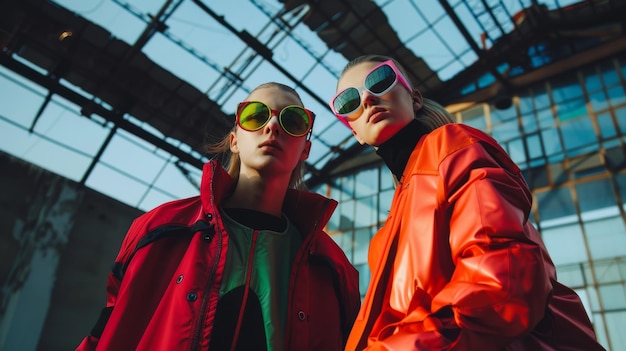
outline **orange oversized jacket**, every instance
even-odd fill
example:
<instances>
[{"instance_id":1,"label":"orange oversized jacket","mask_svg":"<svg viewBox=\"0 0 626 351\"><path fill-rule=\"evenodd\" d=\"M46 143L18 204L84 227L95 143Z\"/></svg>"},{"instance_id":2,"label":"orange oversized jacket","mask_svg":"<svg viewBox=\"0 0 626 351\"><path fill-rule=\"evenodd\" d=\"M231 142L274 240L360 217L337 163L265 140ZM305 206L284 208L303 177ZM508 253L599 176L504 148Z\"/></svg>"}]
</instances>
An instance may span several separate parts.
<instances>
[{"instance_id":1,"label":"orange oversized jacket","mask_svg":"<svg viewBox=\"0 0 626 351\"><path fill-rule=\"evenodd\" d=\"M125 238L107 283L107 299L105 313L90 336L85 337L77 350L136 351L193 351L208 350L229 243L229 236L225 229L218 207L232 185L231 178L219 164L214 161L204 165L200 196L169 202L141 216L134 221ZM349 262L343 252L323 230L337 203L318 194L288 189L283 210L285 214L298 228L304 239L291 270L285 345L287 350L342 350L351 326L359 307L358 272Z\"/></svg>"},{"instance_id":2,"label":"orange oversized jacket","mask_svg":"<svg viewBox=\"0 0 626 351\"><path fill-rule=\"evenodd\" d=\"M591 324L578 296L571 289L557 282L554 266L538 233L529 221L532 199L530 191L519 169L497 143L485 133L463 124L448 124L421 138L412 152L395 192L388 219L371 241L368 258L371 274L370 284L349 338L346 350L448 350L479 351L604 350L596 341Z\"/></svg>"}]
</instances>

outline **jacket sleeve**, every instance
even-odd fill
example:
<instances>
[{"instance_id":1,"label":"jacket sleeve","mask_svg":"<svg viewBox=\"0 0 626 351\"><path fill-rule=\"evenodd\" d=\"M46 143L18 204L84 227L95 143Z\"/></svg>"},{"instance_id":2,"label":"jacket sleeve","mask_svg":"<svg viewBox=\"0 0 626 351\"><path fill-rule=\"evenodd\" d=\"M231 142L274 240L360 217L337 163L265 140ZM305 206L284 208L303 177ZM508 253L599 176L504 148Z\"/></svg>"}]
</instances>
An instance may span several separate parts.
<instances>
[{"instance_id":1,"label":"jacket sleeve","mask_svg":"<svg viewBox=\"0 0 626 351\"><path fill-rule=\"evenodd\" d=\"M455 268L444 287L433 295L429 310L423 303L416 303L400 323L395 324L389 336L371 344L369 350L388 350L407 349L406 345L415 345L414 350L500 350L512 340L530 332L543 317L552 288L546 251L537 233L528 221L532 200L531 194L519 170L499 146L486 143L472 143L451 153L440 163L439 172L440 181L438 214L441 227L437 235L448 233L449 249Z\"/></svg>"},{"instance_id":2,"label":"jacket sleeve","mask_svg":"<svg viewBox=\"0 0 626 351\"><path fill-rule=\"evenodd\" d=\"M125 262L130 259L130 255L137 242L139 230L137 229L140 225L140 219L134 221L124 239L112 270L108 274L106 286L106 304L91 331L89 335L84 338L76 349L76 351L87 351L96 350L102 333L115 306L121 283L121 278L119 275L119 268L123 266Z\"/></svg>"}]
</instances>

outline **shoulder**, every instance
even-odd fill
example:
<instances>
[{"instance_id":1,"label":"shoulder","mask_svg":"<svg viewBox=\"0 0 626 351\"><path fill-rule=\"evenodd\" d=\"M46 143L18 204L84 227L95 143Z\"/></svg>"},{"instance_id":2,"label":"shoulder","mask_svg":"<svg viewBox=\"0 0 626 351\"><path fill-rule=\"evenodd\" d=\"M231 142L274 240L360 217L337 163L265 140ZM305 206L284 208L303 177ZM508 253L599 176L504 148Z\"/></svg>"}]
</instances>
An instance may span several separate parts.
<instances>
[{"instance_id":1,"label":"shoulder","mask_svg":"<svg viewBox=\"0 0 626 351\"><path fill-rule=\"evenodd\" d=\"M424 174L439 175L441 168L458 170L484 166L490 164L516 172L520 171L499 143L488 134L478 129L462 123L453 123L439 127L420 139L405 169L405 177L408 171L413 174Z\"/></svg>"},{"instance_id":2,"label":"shoulder","mask_svg":"<svg viewBox=\"0 0 626 351\"><path fill-rule=\"evenodd\" d=\"M490 135L483 131L468 125L461 123L451 123L440 127L434 130L423 139L427 143L433 143L447 145L454 149L460 146L484 142L492 144L498 144Z\"/></svg>"},{"instance_id":3,"label":"shoulder","mask_svg":"<svg viewBox=\"0 0 626 351\"><path fill-rule=\"evenodd\" d=\"M131 230L145 233L161 226L175 223L176 224L193 224L192 221L197 214L198 209L201 205L199 196L195 196L188 198L170 201L162 204L136 218L131 227Z\"/></svg>"},{"instance_id":4,"label":"shoulder","mask_svg":"<svg viewBox=\"0 0 626 351\"><path fill-rule=\"evenodd\" d=\"M465 124L459 123L453 123L445 125L434 130L421 139L416 148L416 153L426 156L437 163L441 162L452 154L458 153L464 150L477 149L483 149L489 152L501 155L505 155L506 153L495 139L485 132Z\"/></svg>"}]
</instances>

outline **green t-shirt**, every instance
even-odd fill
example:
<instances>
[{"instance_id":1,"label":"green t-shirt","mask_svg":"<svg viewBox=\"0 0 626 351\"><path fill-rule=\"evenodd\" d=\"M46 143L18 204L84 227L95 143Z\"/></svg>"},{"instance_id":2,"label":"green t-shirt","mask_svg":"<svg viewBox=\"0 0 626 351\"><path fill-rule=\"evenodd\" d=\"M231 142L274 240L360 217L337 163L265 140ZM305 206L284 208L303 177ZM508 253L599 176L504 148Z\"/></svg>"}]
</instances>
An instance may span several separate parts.
<instances>
[{"instance_id":1,"label":"green t-shirt","mask_svg":"<svg viewBox=\"0 0 626 351\"><path fill-rule=\"evenodd\" d=\"M268 351L279 351L285 349L285 327L287 316L288 290L290 274L293 261L302 242L302 238L296 227L283 215L281 222L282 231L263 229L256 231L250 227L243 225L221 210L224 223L229 236L228 248L223 279L220 291L220 300L230 292L245 286L247 274L251 274L250 279L250 295L255 294L259 303ZM273 217L269 218L265 215L255 212L251 212L256 216L257 228L269 227L258 221L264 222L263 215L267 219L273 219L275 225L277 218ZM246 306L246 313L243 324L250 324L253 317L248 318L248 310L251 306ZM250 333L239 335L239 341L248 337ZM238 316L239 308L231 308L231 312ZM252 260L251 272L247 272L251 256ZM250 249L255 235L256 239L255 248ZM258 325L252 326L247 327L258 329ZM241 306L242 296L239 305Z\"/></svg>"}]
</instances>

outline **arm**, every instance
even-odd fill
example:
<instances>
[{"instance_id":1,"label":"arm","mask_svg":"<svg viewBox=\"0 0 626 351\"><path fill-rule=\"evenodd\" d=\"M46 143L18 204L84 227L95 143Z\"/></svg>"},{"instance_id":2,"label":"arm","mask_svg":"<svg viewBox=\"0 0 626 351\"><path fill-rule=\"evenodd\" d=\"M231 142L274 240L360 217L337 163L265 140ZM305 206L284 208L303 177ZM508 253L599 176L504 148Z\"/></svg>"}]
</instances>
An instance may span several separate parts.
<instances>
[{"instance_id":1,"label":"arm","mask_svg":"<svg viewBox=\"0 0 626 351\"><path fill-rule=\"evenodd\" d=\"M415 345L415 350L500 350L512 340L530 331L542 318L551 290L548 270L543 261L544 249L536 232L527 226L531 203L530 193L518 170L502 150L493 145L475 143L466 146L448 155L440 165L440 208L444 222L439 235L447 235L451 256L455 268L446 285L440 291L434 291L430 303L417 302L425 297L414 297L415 302L401 321L383 330L391 334L370 345L369 350L386 350L407 349L407 345Z\"/></svg>"}]
</instances>

